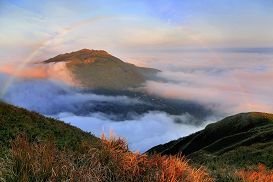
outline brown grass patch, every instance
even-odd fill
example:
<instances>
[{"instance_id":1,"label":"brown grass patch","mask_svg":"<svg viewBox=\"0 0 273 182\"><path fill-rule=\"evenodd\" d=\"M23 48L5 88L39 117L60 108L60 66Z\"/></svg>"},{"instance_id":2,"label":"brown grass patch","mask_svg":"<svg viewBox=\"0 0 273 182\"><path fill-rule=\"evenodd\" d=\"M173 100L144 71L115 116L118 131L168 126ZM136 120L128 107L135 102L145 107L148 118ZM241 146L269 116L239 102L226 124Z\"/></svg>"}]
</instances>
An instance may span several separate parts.
<instances>
[{"instance_id":1,"label":"brown grass patch","mask_svg":"<svg viewBox=\"0 0 273 182\"><path fill-rule=\"evenodd\" d=\"M235 174L243 180L243 181L248 182L272 182L273 180L273 171L271 170L272 171L267 170L265 165L261 164L258 165L258 170L245 170L247 169L240 170Z\"/></svg>"},{"instance_id":2,"label":"brown grass patch","mask_svg":"<svg viewBox=\"0 0 273 182\"><path fill-rule=\"evenodd\" d=\"M148 156L144 154L129 152L127 143L123 139L111 137L108 139L103 135L101 139L103 145L94 147L91 143L82 142L81 146L77 151L73 151L64 149L61 150L57 148L53 141L42 141L35 143L30 143L27 137L20 135L13 141L11 146L9 160L6 160L8 168L1 176L9 181L62 181L66 180L73 181L92 181L96 182L109 181L127 181L125 182L136 181L176 182L185 181L213 181L204 168L197 169L192 167L187 163L186 159L181 156L164 156L156 155Z\"/></svg>"}]
</instances>

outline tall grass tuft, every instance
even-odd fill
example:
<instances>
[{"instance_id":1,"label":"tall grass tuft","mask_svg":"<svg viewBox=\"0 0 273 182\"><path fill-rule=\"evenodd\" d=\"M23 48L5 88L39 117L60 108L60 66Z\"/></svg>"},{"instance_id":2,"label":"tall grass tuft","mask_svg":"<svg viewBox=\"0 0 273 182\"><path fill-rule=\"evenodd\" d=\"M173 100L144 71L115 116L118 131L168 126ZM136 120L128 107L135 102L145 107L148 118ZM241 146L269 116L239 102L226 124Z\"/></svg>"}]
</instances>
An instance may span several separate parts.
<instances>
[{"instance_id":1,"label":"tall grass tuft","mask_svg":"<svg viewBox=\"0 0 273 182\"><path fill-rule=\"evenodd\" d=\"M248 170L244 169L240 170L235 174L239 177L244 181L247 182L272 182L273 180L273 171L271 170L272 171L267 170L265 165L261 164L258 165L258 170Z\"/></svg>"},{"instance_id":2,"label":"tall grass tuft","mask_svg":"<svg viewBox=\"0 0 273 182\"><path fill-rule=\"evenodd\" d=\"M8 181L88 181L97 182L110 181L129 182L133 181L140 182L144 181L151 182L176 182L185 181L208 182L213 180L204 168L197 169L190 166L185 158L181 156L165 156L155 155L149 156L135 152L130 152L126 141L112 136L108 139L103 135L101 138L102 144L94 146L92 143L82 142L78 150L58 149L53 141L42 141L31 143L25 135L21 135L12 141L11 145L10 154L7 160L4 160L7 164L1 163L0 167L4 168L0 174L2 178Z\"/></svg>"}]
</instances>

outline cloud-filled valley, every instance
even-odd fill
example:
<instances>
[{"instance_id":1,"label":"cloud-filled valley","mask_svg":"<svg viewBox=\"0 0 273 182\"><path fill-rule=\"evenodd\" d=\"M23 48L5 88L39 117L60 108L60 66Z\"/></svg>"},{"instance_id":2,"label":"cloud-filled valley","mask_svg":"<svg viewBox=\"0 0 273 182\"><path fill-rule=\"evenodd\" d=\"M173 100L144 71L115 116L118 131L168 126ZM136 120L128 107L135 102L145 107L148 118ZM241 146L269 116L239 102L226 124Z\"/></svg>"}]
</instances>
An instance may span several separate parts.
<instances>
[{"instance_id":1,"label":"cloud-filled valley","mask_svg":"<svg viewBox=\"0 0 273 182\"><path fill-rule=\"evenodd\" d=\"M216 120L211 115L207 114L205 108L192 102L172 102L167 99L163 100L165 105L161 106L157 101L153 100L158 97L147 96L143 98L139 98L146 94L139 94L140 97L132 96L136 93L124 94L116 94L109 95L101 94L80 88L73 87L62 82L48 79L27 78L15 78L7 90L2 99L6 102L34 111L38 112L47 116L57 118L94 134L99 137L103 132L108 135L113 131L116 135L127 139L129 144L130 149L135 150L145 151L157 144L163 143L189 134L198 130L205 126L205 123ZM2 87L6 81L10 79L10 75L2 74L0 79Z\"/></svg>"},{"instance_id":2,"label":"cloud-filled valley","mask_svg":"<svg viewBox=\"0 0 273 182\"><path fill-rule=\"evenodd\" d=\"M163 81L147 81L138 91L121 91L109 93L85 89L78 87L65 69L64 65L53 64L46 68L40 65L28 66L14 74L15 68L2 66L0 70L4 73L0 76L2 99L7 102L52 117L59 119L99 136L103 132L108 135L112 130L116 135L127 139L130 149L143 152L154 146L192 133L201 129L208 123L216 121L231 114L250 111L259 111L272 112L273 108L272 101L272 79L273 73L272 64L269 60L273 60L273 54L239 53L184 53L184 55L167 56L163 53L155 58L149 57L133 62L138 65L143 65L163 70L158 75Z\"/></svg>"}]
</instances>

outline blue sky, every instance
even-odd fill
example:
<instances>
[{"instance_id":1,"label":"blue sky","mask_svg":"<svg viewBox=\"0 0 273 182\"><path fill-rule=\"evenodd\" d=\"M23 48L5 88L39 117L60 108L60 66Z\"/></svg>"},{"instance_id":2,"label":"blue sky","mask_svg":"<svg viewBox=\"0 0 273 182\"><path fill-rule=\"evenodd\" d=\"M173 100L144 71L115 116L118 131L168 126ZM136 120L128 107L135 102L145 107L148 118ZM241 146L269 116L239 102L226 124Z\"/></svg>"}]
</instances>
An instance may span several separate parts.
<instances>
[{"instance_id":1,"label":"blue sky","mask_svg":"<svg viewBox=\"0 0 273 182\"><path fill-rule=\"evenodd\" d=\"M153 52L165 50L196 48L247 47L273 47L273 2L269 0L250 1L248 0L174 0L166 1L162 0L154 1L142 0L138 1L110 0L95 1L91 0L81 1L57 1L43 0L39 1L29 0L12 0L8 1L0 0L0 48L2 51L0 55L1 60L17 60L23 57L27 57L35 51L38 52L30 59L39 59L59 53L76 50L83 48L104 49L122 55L132 52ZM12 53L18 56L11 56Z\"/></svg>"}]
</instances>

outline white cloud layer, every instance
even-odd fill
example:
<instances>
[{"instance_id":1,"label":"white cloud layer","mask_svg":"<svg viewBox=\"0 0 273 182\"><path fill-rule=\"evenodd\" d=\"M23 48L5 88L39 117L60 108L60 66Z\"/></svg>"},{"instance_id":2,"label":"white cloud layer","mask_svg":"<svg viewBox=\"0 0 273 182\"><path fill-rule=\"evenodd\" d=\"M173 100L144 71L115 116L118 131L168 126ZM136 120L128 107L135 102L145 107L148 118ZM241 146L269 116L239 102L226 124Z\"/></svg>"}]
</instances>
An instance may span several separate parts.
<instances>
[{"instance_id":1,"label":"white cloud layer","mask_svg":"<svg viewBox=\"0 0 273 182\"><path fill-rule=\"evenodd\" d=\"M101 136L102 132L108 135L113 131L115 135L124 138L128 141L129 146L130 150L144 152L156 145L164 143L185 136L204 128L205 124L215 120L208 121L200 126L196 126L187 124L179 123L174 122L174 116L169 115L163 112L150 112L138 116L132 120L126 120L118 122L114 122L107 117L102 113L94 113L88 116L77 116L73 114L69 113L60 113L56 118L63 120L86 131L90 131L97 136ZM190 119L188 115L181 115L179 117L184 119L185 123Z\"/></svg>"},{"instance_id":2,"label":"white cloud layer","mask_svg":"<svg viewBox=\"0 0 273 182\"><path fill-rule=\"evenodd\" d=\"M254 111L269 112L273 112L272 96L273 90L272 86L273 84L273 54L249 53L211 53L181 53L181 55L175 58L170 56L167 60L160 59L149 63L151 66L155 65L164 70L159 76L169 81L167 82L162 82L148 81L145 88L148 92L170 98L183 99L195 101L205 105L219 110L229 114L234 114L240 112ZM164 55L162 57L166 59Z\"/></svg>"},{"instance_id":3,"label":"white cloud layer","mask_svg":"<svg viewBox=\"0 0 273 182\"><path fill-rule=\"evenodd\" d=\"M92 109L99 103L112 103L119 104L124 106L138 104L143 101L141 101L125 96L106 96L83 92L79 89L73 88L62 83L44 79L16 79L9 87L6 93L3 97L3 100L9 103L59 119L92 133L99 137L104 133L107 135L112 131L118 136L126 139L131 150L144 152L155 145L164 143L184 136L203 128L204 124L216 120L215 118L209 118L200 124L194 123L190 124L194 116L186 113L181 115L170 115L164 112L154 111L148 111L142 114L132 114L131 119L115 120L117 113L107 114L107 112L93 112ZM3 86L6 80L10 77L6 75L0 75L0 84Z\"/></svg>"},{"instance_id":4,"label":"white cloud layer","mask_svg":"<svg viewBox=\"0 0 273 182\"><path fill-rule=\"evenodd\" d=\"M160 77L164 78L168 82L147 81L145 89L150 93L179 100L187 100L195 102L223 113L222 117L240 112L254 111L269 112L273 112L272 96L273 90L271 86L273 83L273 54L249 53L223 53L207 52L205 53L182 53L173 55L161 53L154 57L146 57L139 59L143 65L161 69ZM33 79L26 78L16 80L11 84L3 98L7 102L32 110L61 119L86 131L90 131L98 136L104 131L107 135L111 129L119 136L127 139L132 150L137 150L144 151L155 145L169 141L187 135L204 127L204 123L212 122L220 119L219 115L204 119L203 124L199 125L189 124L192 119L190 115L184 114L177 116L170 115L164 112L149 112L132 115L130 119L125 118L119 121L115 120L115 113L108 114L92 110L98 102L111 103L118 103L124 105L130 105L138 104L139 100L123 96L110 96L98 95L91 93L81 92L79 89L68 86L61 82L51 81L47 78ZM3 74L0 78L1 91L9 77ZM58 67L54 67L56 72L58 72ZM176 122L179 116L180 122Z\"/></svg>"}]
</instances>

